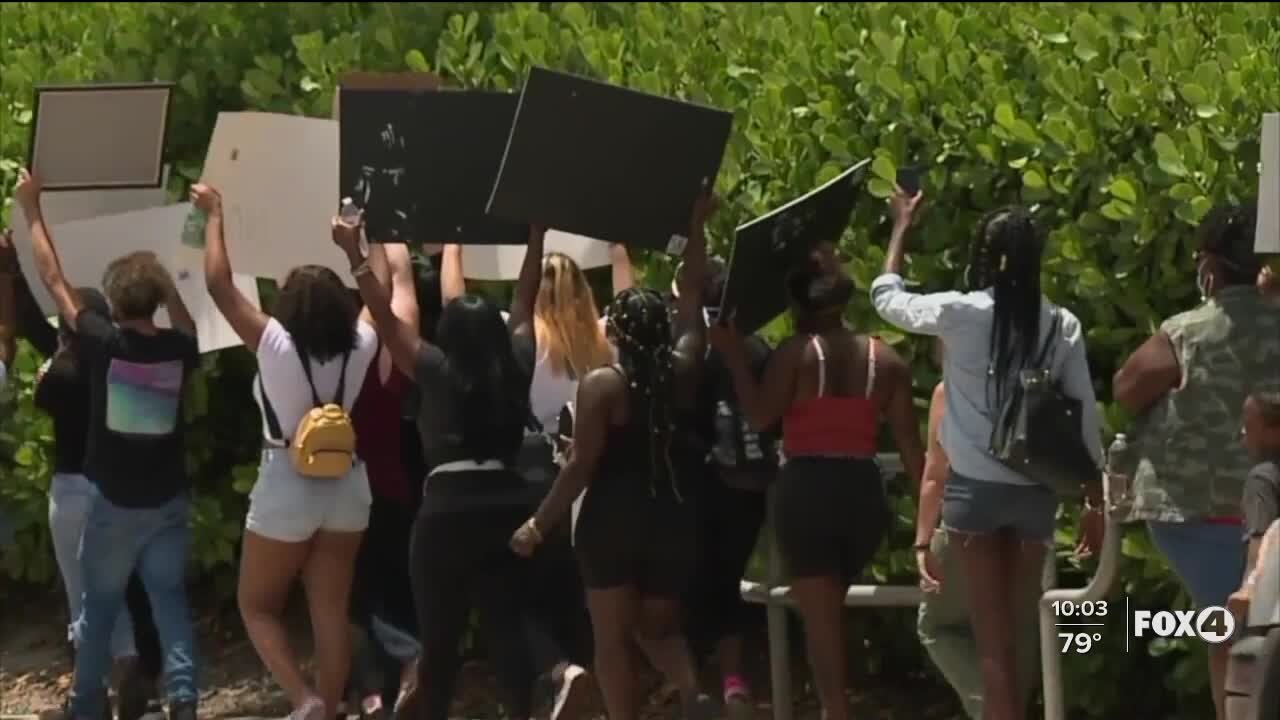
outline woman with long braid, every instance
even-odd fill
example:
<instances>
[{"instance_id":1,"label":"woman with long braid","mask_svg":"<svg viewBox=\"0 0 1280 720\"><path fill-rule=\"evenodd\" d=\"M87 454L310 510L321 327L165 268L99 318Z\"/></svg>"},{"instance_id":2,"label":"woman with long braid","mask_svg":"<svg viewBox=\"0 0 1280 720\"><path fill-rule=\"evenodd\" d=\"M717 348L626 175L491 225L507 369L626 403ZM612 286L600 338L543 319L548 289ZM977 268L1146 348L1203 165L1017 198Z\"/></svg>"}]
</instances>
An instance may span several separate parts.
<instances>
[{"instance_id":1,"label":"woman with long braid","mask_svg":"<svg viewBox=\"0 0 1280 720\"><path fill-rule=\"evenodd\" d=\"M640 706L632 660L636 642L681 692L687 715L705 712L708 698L700 694L693 664L681 627L680 600L692 573L695 522L692 504L686 502L671 461L672 432L679 398L691 398L705 351L705 326L700 306L706 247L703 226L714 204L705 196L695 205L685 254L686 282L678 311L679 334L673 333L668 308L658 292L632 288L616 296L607 313L607 334L618 350L618 363L586 373L579 386L574 421L574 444L569 459L538 509L514 534L510 544L521 555L531 556L546 532L565 520L573 500L586 490L574 532L593 627L595 670L610 720L635 720Z\"/></svg>"},{"instance_id":2,"label":"woman with long braid","mask_svg":"<svg viewBox=\"0 0 1280 720\"><path fill-rule=\"evenodd\" d=\"M894 225L882 275L874 281L870 295L881 318L907 331L941 337L947 349L943 359L946 409L941 425L941 442L952 467L943 494L942 523L955 545L966 585L982 676L985 720L1015 720L1024 717L1011 619L1028 583L1038 583L1044 553L1052 541L1058 497L1049 486L1006 467L990 451L991 432L1018 373L1049 345L1048 368L1065 393L1082 403L1082 437L1094 461L1101 467L1102 453L1099 420L1080 321L1068 310L1052 305L1041 295L1040 280L1043 240L1027 210L1016 207L997 209L979 223L966 279L968 291L919 294L907 291L901 276L906 237L921 196L909 197L899 191L892 199ZM1100 507L1100 481L1084 488L1095 509Z\"/></svg>"}]
</instances>

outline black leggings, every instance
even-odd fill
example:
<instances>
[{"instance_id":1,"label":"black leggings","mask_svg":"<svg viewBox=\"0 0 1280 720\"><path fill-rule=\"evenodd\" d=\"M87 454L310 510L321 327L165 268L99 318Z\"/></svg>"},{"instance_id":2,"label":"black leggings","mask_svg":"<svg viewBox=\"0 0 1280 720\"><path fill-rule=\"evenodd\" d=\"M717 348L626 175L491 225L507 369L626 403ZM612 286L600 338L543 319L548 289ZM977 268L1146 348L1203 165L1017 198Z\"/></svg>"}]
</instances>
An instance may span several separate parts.
<instances>
[{"instance_id":1,"label":"black leggings","mask_svg":"<svg viewBox=\"0 0 1280 720\"><path fill-rule=\"evenodd\" d=\"M446 720L462 658L458 649L473 609L478 612L480 637L507 698L507 715L517 718L532 717L532 694L537 675L525 632L524 618L531 566L509 549L509 540L516 529L528 518L531 496L523 480L512 471L476 471L440 473L428 479L421 508L414 524L411 551L411 575L423 652L419 667L419 691L425 720Z\"/></svg>"},{"instance_id":2,"label":"black leggings","mask_svg":"<svg viewBox=\"0 0 1280 720\"><path fill-rule=\"evenodd\" d=\"M724 637L741 634L745 624L748 608L741 596L740 581L755 548L766 513L766 492L731 488L722 482L714 469L708 469L709 475L701 485L698 501L698 569L686 600L687 616L686 630L692 649L697 656L706 655Z\"/></svg>"}]
</instances>

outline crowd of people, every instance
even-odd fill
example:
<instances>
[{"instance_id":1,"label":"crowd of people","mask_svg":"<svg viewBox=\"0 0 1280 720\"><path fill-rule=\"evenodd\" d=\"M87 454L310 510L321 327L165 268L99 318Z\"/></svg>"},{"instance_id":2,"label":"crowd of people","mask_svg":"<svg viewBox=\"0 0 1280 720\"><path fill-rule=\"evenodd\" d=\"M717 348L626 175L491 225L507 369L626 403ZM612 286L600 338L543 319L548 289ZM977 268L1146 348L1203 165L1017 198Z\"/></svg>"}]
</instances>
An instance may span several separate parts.
<instances>
[{"instance_id":1,"label":"crowd of people","mask_svg":"<svg viewBox=\"0 0 1280 720\"><path fill-rule=\"evenodd\" d=\"M321 265L299 265L287 275L271 308L263 311L236 289L217 188L194 185L190 201L205 214L204 273L209 296L259 364L250 392L262 410L262 456L244 527L236 598L248 637L300 720L327 720L341 713L443 720L449 713L471 617L511 718L533 718L543 694L554 719L580 717L597 687L611 720L636 720L642 701L637 662L643 657L678 691L686 718L710 718L718 705L698 679L701 660L714 656L728 715L750 717L752 693L742 664L746 611L738 587L766 517L766 491L774 486L773 523L800 618L824 718L848 718L844 594L881 547L893 521L877 454L886 423L919 502L914 546L923 594L919 638L974 719L1024 718L1036 677L1035 607L1060 505L1082 499L1082 551L1101 543L1103 435L1081 320L1041 293L1044 234L1027 208L999 208L977 224L962 288L914 293L900 273L922 196L895 193L884 272L866 290L879 317L908 333L932 336L943 379L933 391L924 443L909 364L892 346L845 319L857 291L834 245L821 242L786 276L794 333L773 347L758 335L742 337L720 307L728 267L708 254L704 227L717 201L701 196L689 218L688 241L670 293L638 287L626 248L612 247L613 295L602 313L582 271L568 256L544 252L544 228L533 227L509 309L467 288L460 247L446 246L435 263L396 243L367 242L359 214L333 217L332 240L350 262L351 283ZM49 718L95 720L116 715L136 720L160 692L174 720L196 718L198 655L185 588L191 480L185 469L183 386L199 361L194 324L165 268L147 252L124 256L107 266L100 289L70 287L41 209L39 180L22 171L15 195L29 226L37 277L57 305L57 329L41 316L9 237L0 242L0 373L12 362L16 335L48 358L36 382L36 405L54 419L55 467L49 493L50 530L67 598L76 674L66 704ZM1280 308L1273 277L1253 248L1254 209L1242 204L1215 211L1203 222L1194 267L1203 302L1163 323L1114 376L1113 396L1135 418L1130 520L1143 522L1197 606L1223 605L1245 594L1263 533L1280 534ZM1031 367L1044 371L1080 410L1075 435L1091 470L1071 493L1023 470L992 445L1009 400ZM285 603L299 581L305 592L315 656L314 674L305 675L285 630ZM1214 653L1211 671L1220 720L1224 655ZM155 325L162 306L173 327Z\"/></svg>"}]
</instances>

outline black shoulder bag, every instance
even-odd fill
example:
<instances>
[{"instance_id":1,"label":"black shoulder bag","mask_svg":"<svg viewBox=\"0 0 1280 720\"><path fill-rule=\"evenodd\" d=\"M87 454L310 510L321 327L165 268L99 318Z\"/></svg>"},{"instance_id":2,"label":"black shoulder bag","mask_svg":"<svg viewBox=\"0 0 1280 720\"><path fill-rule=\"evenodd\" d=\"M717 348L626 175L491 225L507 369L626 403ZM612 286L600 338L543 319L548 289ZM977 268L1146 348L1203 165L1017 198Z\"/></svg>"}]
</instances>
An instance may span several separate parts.
<instances>
[{"instance_id":1,"label":"black shoulder bag","mask_svg":"<svg viewBox=\"0 0 1280 720\"><path fill-rule=\"evenodd\" d=\"M1059 381L1052 377L1052 354L1060 328L1060 313L1055 309L1048 337L1033 367L1020 369L1018 378L994 425L989 450L1002 464L1032 480L1050 487L1061 497L1078 498L1082 496L1084 483L1098 481L1100 473L1083 440L1082 402L1065 394Z\"/></svg>"}]
</instances>

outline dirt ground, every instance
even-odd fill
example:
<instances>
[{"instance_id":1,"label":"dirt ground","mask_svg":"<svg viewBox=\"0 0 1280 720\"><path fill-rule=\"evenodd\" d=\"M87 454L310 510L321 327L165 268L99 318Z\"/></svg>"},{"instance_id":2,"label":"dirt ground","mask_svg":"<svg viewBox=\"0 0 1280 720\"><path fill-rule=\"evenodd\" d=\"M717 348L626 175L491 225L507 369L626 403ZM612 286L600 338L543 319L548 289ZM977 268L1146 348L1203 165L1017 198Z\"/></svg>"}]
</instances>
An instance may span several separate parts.
<instances>
[{"instance_id":1,"label":"dirt ground","mask_svg":"<svg viewBox=\"0 0 1280 720\"><path fill-rule=\"evenodd\" d=\"M54 597L17 601L7 598L0 622L0 718L26 717L60 705L71 680L71 661L63 640L65 632L60 604ZM288 715L288 704L256 656L233 609L197 608L197 634L201 665L200 718L280 718ZM864 720L947 720L960 716L953 700L934 687L917 683L886 683L886 677L857 684L870 689L851 697L854 717ZM453 715L464 718L497 717L496 689L481 662L470 662L462 672ZM797 701L796 717L801 720L818 716L801 657L792 673ZM679 717L674 695L655 684L645 718ZM296 647L304 654L310 651L306 625L301 613L293 611L294 627L290 628ZM766 679L757 679L757 720L770 720L772 712ZM753 664L763 675L768 664L762 655Z\"/></svg>"}]
</instances>

